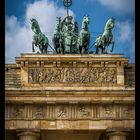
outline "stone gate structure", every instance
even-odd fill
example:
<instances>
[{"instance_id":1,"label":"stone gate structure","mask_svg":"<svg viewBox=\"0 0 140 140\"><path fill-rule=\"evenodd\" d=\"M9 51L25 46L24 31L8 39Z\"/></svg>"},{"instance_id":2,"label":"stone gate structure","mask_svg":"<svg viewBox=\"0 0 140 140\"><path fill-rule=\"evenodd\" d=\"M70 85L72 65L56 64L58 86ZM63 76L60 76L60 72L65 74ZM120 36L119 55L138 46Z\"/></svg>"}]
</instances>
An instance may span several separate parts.
<instances>
[{"instance_id":1,"label":"stone gate structure","mask_svg":"<svg viewBox=\"0 0 140 140\"><path fill-rule=\"evenodd\" d=\"M135 120L135 93L135 86L134 88L135 81L134 76L135 66L131 64L128 64L128 59L122 55L116 54L82 54L84 55L76 54L67 54L63 55L55 54L54 55L50 54L45 55L41 54L21 54L21 57L16 57L16 64L6 64L5 71L5 122L6 140L73 140L117 140L134 140Z\"/></svg>"}]
</instances>

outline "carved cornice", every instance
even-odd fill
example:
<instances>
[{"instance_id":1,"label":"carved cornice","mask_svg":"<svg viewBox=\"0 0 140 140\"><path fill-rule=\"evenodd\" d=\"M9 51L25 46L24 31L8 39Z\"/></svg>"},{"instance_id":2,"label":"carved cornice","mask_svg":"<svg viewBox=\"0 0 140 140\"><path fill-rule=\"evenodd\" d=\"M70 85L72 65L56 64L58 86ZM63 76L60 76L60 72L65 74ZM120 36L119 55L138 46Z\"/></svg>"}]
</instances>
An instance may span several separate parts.
<instances>
[{"instance_id":1,"label":"carved cornice","mask_svg":"<svg viewBox=\"0 0 140 140\"><path fill-rule=\"evenodd\" d=\"M38 64L36 62L39 64L43 62L44 62L44 65L50 65L50 63L53 67L53 62L55 62L59 64L58 66L60 66L66 63L67 62L71 62L71 65L73 62L73 66L77 66L78 66L80 62L81 64L87 62L88 66L91 66L95 64L100 64L104 62L107 62L104 64L115 64L116 66L116 62L122 63L126 65L128 63L128 59L124 58L123 55L113 54L114 55L109 54L105 55L107 54L98 55L94 54L83 55L71 54L73 55L68 54L64 55L53 54L49 55L50 54L45 55L35 54L21 54L21 57L16 57L16 63L20 66L22 61L23 63L24 61L24 65L21 66L25 66L25 61L26 63L27 61L29 66L34 64ZM59 63L61 60L61 64ZM75 64L76 62L76 65Z\"/></svg>"}]
</instances>

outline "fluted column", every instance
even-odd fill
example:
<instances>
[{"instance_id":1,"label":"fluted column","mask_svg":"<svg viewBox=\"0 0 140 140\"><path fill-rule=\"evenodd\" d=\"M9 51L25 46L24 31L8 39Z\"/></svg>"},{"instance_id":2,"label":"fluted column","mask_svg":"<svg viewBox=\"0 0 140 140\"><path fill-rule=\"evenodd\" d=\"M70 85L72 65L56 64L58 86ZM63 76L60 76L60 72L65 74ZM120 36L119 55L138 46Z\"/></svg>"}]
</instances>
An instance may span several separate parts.
<instances>
[{"instance_id":1,"label":"fluted column","mask_svg":"<svg viewBox=\"0 0 140 140\"><path fill-rule=\"evenodd\" d=\"M27 130L28 131L25 130L23 131L18 131L18 134L19 140L40 140L40 132L38 131L33 131L29 130L31 131Z\"/></svg>"}]
</instances>

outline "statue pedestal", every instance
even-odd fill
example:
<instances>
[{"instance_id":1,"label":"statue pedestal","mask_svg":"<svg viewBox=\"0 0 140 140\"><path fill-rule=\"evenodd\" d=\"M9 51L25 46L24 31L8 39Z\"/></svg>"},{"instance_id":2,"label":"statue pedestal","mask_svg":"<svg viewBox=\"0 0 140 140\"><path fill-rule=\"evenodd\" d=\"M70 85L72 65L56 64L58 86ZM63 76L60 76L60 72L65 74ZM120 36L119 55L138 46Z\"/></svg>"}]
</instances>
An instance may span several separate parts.
<instances>
[{"instance_id":1,"label":"statue pedestal","mask_svg":"<svg viewBox=\"0 0 140 140\"><path fill-rule=\"evenodd\" d=\"M123 55L119 55L113 54L114 55L106 54L97 55L93 54L86 54L82 55L78 54L70 54L60 55L56 54L54 55L50 54L46 55L38 54L21 54L21 57L17 57L16 59L16 63L20 68L21 66L21 78L22 86L23 88L40 87L41 83L41 86L47 89L52 88L57 90L60 87L64 87L62 88L70 90L77 89L96 89L101 89L103 88L110 89L120 88L120 89L124 88L124 66L128 64L128 59L124 58Z\"/></svg>"}]
</instances>

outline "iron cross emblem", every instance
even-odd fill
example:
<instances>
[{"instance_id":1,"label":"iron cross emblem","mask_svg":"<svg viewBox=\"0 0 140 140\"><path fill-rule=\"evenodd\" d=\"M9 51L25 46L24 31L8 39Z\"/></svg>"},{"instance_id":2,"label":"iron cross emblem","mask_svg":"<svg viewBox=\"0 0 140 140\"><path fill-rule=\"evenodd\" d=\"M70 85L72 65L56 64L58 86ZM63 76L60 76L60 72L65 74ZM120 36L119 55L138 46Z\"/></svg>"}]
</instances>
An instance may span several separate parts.
<instances>
[{"instance_id":1,"label":"iron cross emblem","mask_svg":"<svg viewBox=\"0 0 140 140\"><path fill-rule=\"evenodd\" d=\"M72 0L63 0L63 5L68 8L69 7L72 5Z\"/></svg>"}]
</instances>

